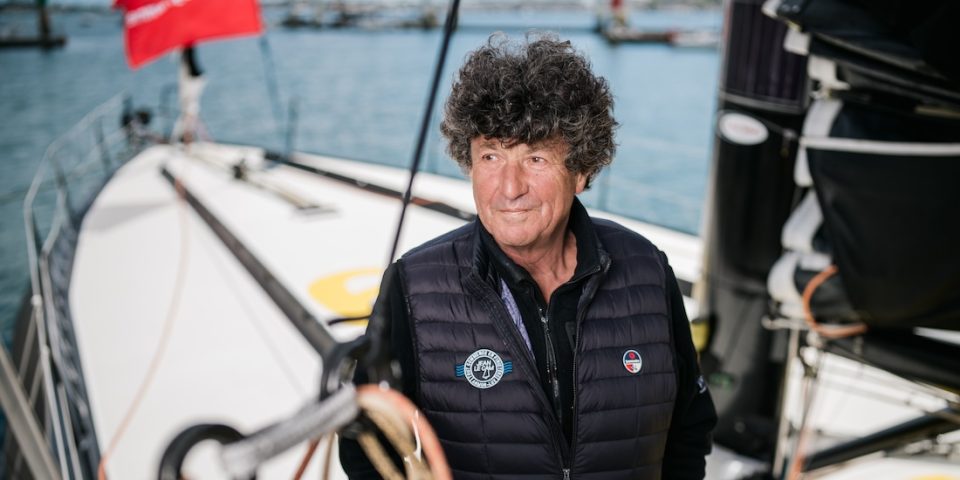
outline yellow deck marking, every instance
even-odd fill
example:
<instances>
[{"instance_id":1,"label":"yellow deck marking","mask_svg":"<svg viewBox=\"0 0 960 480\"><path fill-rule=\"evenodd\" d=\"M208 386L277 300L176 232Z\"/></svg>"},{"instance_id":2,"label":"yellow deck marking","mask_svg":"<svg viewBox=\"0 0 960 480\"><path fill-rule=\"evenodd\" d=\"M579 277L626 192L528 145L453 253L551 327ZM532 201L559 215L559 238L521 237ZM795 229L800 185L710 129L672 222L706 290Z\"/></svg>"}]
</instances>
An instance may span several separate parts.
<instances>
[{"instance_id":1,"label":"yellow deck marking","mask_svg":"<svg viewBox=\"0 0 960 480\"><path fill-rule=\"evenodd\" d=\"M347 270L320 278L312 283L308 289L310 296L316 301L336 314L343 317L352 317L368 315L376 298L379 288L379 282L384 270L372 267Z\"/></svg>"}]
</instances>

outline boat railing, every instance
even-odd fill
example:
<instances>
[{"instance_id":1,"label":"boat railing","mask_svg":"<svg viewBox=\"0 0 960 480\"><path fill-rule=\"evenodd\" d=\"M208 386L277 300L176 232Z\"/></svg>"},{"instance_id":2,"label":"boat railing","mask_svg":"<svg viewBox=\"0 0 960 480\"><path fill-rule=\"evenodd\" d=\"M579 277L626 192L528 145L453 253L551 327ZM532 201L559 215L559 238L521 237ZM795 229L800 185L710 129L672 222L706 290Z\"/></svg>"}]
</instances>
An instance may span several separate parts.
<instances>
[{"instance_id":1,"label":"boat railing","mask_svg":"<svg viewBox=\"0 0 960 480\"><path fill-rule=\"evenodd\" d=\"M70 313L68 290L80 224L93 199L119 167L147 144L137 117L131 113L129 96L121 93L99 106L48 147L24 199L23 207L30 276L30 315L14 349L14 362L6 362L16 372L2 372L12 381L0 387L11 403L3 401L15 442L6 446L6 472L10 478L21 478L27 468L33 478L93 478L99 461L99 446L93 425ZM9 359L4 348L0 356Z\"/></svg>"}]
</instances>

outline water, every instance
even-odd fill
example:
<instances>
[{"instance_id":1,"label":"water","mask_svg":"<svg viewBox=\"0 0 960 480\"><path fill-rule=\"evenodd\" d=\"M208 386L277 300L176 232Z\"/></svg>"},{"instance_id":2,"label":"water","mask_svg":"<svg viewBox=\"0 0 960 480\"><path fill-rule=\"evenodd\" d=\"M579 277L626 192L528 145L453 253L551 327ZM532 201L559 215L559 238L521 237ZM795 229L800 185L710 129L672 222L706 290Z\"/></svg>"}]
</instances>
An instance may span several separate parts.
<instances>
[{"instance_id":1,"label":"water","mask_svg":"<svg viewBox=\"0 0 960 480\"><path fill-rule=\"evenodd\" d=\"M203 116L211 136L218 141L256 144L282 150L283 135L268 88L270 75L276 80L278 96L285 109L292 99L299 104L296 149L401 166L410 162L440 39L440 31L288 30L271 26L264 42L254 38L205 44L198 49L199 60L208 77L208 87L203 99ZM460 30L453 39L444 80L446 86L467 52L483 43L492 29L505 29L514 37L531 27L557 30L589 56L596 71L608 79L615 95L619 150L613 166L583 198L594 206L603 199L611 211L690 232L697 232L707 175L719 58L716 50L681 50L655 45L610 45L590 30L596 20L590 11L556 11L482 12L464 11ZM46 52L30 49L0 51L0 259L0 330L9 341L13 316L27 287L26 247L22 213L22 197L48 144L97 105L124 89L133 95L137 105L156 107L165 88L174 84L176 64L172 58L161 59L133 73L124 63L120 15L107 12L54 12L52 24L69 37L66 48ZM722 16L716 11L673 11L669 12L632 12L632 23L648 27L719 28ZM434 120L425 165L427 170L459 176L458 167L445 157ZM0 32L16 27L25 33L35 24L32 16L6 11L0 19ZM269 24L273 25L286 11L276 8L264 11ZM601 186L609 186L609 195L600 196Z\"/></svg>"}]
</instances>

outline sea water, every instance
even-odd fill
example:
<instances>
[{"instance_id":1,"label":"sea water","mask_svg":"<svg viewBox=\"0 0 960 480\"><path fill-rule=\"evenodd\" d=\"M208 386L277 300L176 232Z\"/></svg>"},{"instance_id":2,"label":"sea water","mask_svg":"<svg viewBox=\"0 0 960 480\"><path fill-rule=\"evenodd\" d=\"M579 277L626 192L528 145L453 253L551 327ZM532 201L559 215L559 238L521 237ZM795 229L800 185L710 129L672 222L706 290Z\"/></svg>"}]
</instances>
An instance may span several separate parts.
<instances>
[{"instance_id":1,"label":"sea water","mask_svg":"<svg viewBox=\"0 0 960 480\"><path fill-rule=\"evenodd\" d=\"M278 25L286 7L265 8L266 36L201 44L196 53L208 82L202 103L202 116L210 136L216 141L252 144L283 150L288 107L295 104L298 114L293 146L300 150L399 166L410 165L441 38L441 30L286 29ZM592 30L597 16L591 9L539 11L535 9L489 12L472 8L464 11L450 49L438 103L442 102L454 72L469 51L484 43L493 31L501 30L516 38L531 29L556 31L588 56L596 72L608 79L615 97L618 151L614 163L581 198L589 205L694 234L699 228L711 148L719 56L715 49L680 49L664 45L610 44ZM133 72L125 64L120 15L106 9L85 11L56 11L51 15L54 28L68 37L66 47L47 51L36 49L0 50L0 298L0 330L9 343L14 315L28 287L26 240L23 225L22 200L46 147L97 105L123 90L132 95L136 106L157 109L164 96L175 102L176 60L170 55ZM645 28L720 29L721 13L715 10L632 11L631 24ZM436 107L423 164L428 171L457 176L458 168L446 157L437 129L440 109ZM34 14L6 12L0 18L0 32L30 33L35 27Z\"/></svg>"}]
</instances>

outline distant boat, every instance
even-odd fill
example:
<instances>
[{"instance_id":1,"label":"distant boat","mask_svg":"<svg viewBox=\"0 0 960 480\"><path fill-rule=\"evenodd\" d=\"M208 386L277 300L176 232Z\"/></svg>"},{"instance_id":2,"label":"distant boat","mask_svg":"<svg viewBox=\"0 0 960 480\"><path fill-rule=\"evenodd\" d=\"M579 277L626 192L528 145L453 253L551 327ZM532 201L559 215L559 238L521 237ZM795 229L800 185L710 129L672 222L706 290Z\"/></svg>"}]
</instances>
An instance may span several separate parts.
<instances>
[{"instance_id":1,"label":"distant boat","mask_svg":"<svg viewBox=\"0 0 960 480\"><path fill-rule=\"evenodd\" d=\"M16 32L16 29L11 29L5 32L0 32L0 48L20 48L31 47L52 48L63 47L66 43L66 39L65 35L53 33L50 24L48 9L44 0L37 0L36 9L38 16L37 35L21 35Z\"/></svg>"},{"instance_id":2,"label":"distant boat","mask_svg":"<svg viewBox=\"0 0 960 480\"><path fill-rule=\"evenodd\" d=\"M51 35L47 37L31 37L12 35L0 36L0 48L18 48L31 47L52 48L63 47L66 43L66 37L62 35Z\"/></svg>"},{"instance_id":3,"label":"distant boat","mask_svg":"<svg viewBox=\"0 0 960 480\"><path fill-rule=\"evenodd\" d=\"M678 30L674 29L660 30L643 30L624 25L617 25L601 29L601 35L611 43L643 43L666 44L677 47L688 48L717 48L720 41L720 35L715 30Z\"/></svg>"},{"instance_id":4,"label":"distant boat","mask_svg":"<svg viewBox=\"0 0 960 480\"><path fill-rule=\"evenodd\" d=\"M329 28L394 29L432 29L440 26L434 7L426 4L417 6L401 5L347 4L343 2L319 3L296 2L291 4L290 8L280 24L288 28L310 28L314 29Z\"/></svg>"},{"instance_id":5,"label":"distant boat","mask_svg":"<svg viewBox=\"0 0 960 480\"><path fill-rule=\"evenodd\" d=\"M670 43L675 32L671 30L642 30L623 25L616 25L601 29L601 35L612 43L655 43L666 44Z\"/></svg>"},{"instance_id":6,"label":"distant boat","mask_svg":"<svg viewBox=\"0 0 960 480\"><path fill-rule=\"evenodd\" d=\"M720 34L713 30L680 30L671 32L669 40L670 45L683 48L707 48L712 49L718 47L720 42Z\"/></svg>"}]
</instances>

